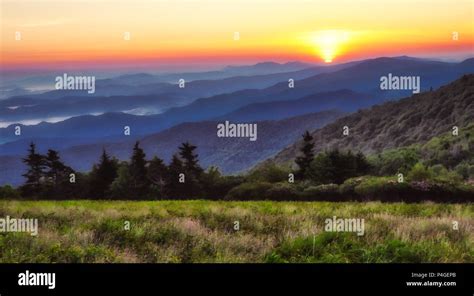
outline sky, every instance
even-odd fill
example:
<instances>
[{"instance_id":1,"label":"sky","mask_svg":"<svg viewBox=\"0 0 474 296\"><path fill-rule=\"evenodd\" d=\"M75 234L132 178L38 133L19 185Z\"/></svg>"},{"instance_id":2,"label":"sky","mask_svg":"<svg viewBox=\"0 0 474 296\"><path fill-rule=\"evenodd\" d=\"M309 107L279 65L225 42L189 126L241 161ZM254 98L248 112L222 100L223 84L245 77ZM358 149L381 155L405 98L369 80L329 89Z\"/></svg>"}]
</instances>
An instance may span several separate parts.
<instances>
[{"instance_id":1,"label":"sky","mask_svg":"<svg viewBox=\"0 0 474 296\"><path fill-rule=\"evenodd\" d=\"M285 62L298 60L308 62L335 63L372 57L405 55L458 60L474 55L474 0L429 0L417 1L399 0L395 1L371 0L360 1L338 0L323 1L291 0L131 0L124 1L100 0L70 0L54 1L32 0L1 0L1 27L0 64L5 69L78 67L85 68L108 68L140 65L147 67L194 65L208 67L215 65L242 64L265 61Z\"/></svg>"}]
</instances>

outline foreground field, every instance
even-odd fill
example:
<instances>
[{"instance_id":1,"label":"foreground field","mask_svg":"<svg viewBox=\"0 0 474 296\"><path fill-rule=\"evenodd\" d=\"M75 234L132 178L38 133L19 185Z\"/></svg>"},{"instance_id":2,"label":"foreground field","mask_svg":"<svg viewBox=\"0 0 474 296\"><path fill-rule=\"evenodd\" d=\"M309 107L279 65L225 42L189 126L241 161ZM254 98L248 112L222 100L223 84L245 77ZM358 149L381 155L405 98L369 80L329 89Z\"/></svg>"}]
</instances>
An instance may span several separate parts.
<instances>
[{"instance_id":1,"label":"foreground field","mask_svg":"<svg viewBox=\"0 0 474 296\"><path fill-rule=\"evenodd\" d=\"M369 202L365 203L297 202L226 202L204 201L148 201L142 202L122 201L0 201L0 217L38 218L39 232L36 238L27 233L0 233L0 262L240 262L470 262L474 262L474 204L438 204L430 203L414 204ZM361 237L352 232L324 232L325 220L334 216L341 218L365 218L365 233ZM453 221L458 221L458 230L453 229ZM126 220L131 224L128 231ZM237 220L240 228L235 230Z\"/></svg>"}]
</instances>

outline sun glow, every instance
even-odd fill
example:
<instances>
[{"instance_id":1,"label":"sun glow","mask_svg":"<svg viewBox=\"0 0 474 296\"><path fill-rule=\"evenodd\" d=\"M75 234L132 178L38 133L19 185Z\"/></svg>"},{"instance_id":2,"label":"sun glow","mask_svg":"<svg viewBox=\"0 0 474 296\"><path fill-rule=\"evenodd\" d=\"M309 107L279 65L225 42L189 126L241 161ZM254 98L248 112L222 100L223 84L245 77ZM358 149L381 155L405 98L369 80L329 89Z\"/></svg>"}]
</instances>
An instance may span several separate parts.
<instances>
[{"instance_id":1,"label":"sun glow","mask_svg":"<svg viewBox=\"0 0 474 296\"><path fill-rule=\"evenodd\" d=\"M325 30L314 33L312 38L312 42L316 47L317 54L327 63L331 63L336 56L341 53L342 49L342 45L349 40L349 34L347 31L333 30Z\"/></svg>"}]
</instances>

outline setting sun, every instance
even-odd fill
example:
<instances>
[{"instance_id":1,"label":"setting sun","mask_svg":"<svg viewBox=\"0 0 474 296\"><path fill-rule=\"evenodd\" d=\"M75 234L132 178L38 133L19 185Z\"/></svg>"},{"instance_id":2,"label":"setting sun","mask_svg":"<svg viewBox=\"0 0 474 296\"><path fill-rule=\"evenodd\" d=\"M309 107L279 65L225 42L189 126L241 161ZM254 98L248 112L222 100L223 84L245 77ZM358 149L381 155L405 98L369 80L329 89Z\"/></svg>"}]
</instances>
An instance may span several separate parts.
<instances>
[{"instance_id":1,"label":"setting sun","mask_svg":"<svg viewBox=\"0 0 474 296\"><path fill-rule=\"evenodd\" d=\"M327 63L331 63L335 57L337 55L341 52L343 44L347 42L349 38L349 34L347 31L335 30L323 30L315 33L312 38L312 43L316 46L317 54Z\"/></svg>"}]
</instances>

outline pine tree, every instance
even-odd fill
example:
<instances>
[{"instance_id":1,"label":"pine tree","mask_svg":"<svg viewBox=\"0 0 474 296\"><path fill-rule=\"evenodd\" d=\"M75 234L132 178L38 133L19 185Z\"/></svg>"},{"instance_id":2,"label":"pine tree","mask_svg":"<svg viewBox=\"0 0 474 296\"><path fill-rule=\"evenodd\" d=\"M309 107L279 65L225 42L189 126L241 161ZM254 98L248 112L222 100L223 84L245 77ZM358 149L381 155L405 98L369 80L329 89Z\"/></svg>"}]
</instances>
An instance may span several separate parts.
<instances>
[{"instance_id":1,"label":"pine tree","mask_svg":"<svg viewBox=\"0 0 474 296\"><path fill-rule=\"evenodd\" d=\"M117 176L118 163L116 159L110 157L107 153L105 149L103 149L99 164L94 165L92 171L90 175L90 194L92 198L106 198L109 188L111 184Z\"/></svg>"},{"instance_id":2,"label":"pine tree","mask_svg":"<svg viewBox=\"0 0 474 296\"><path fill-rule=\"evenodd\" d=\"M314 145L313 138L310 133L307 130L303 135L303 145L300 150L302 154L302 156L298 156L295 161L299 168L299 170L297 174L299 178L303 178L303 179L308 177L308 171L312 162L314 158Z\"/></svg>"},{"instance_id":3,"label":"pine tree","mask_svg":"<svg viewBox=\"0 0 474 296\"><path fill-rule=\"evenodd\" d=\"M155 197L159 198L164 196L164 188L166 180L166 176L168 173L168 169L166 165L163 160L155 156L154 156L152 160L150 161L148 166L147 171L148 180L150 181L152 194Z\"/></svg>"},{"instance_id":4,"label":"pine tree","mask_svg":"<svg viewBox=\"0 0 474 296\"><path fill-rule=\"evenodd\" d=\"M185 193L188 198L195 198L201 195L203 190L202 191L201 177L203 173L203 169L199 166L198 161L198 156L195 152L196 147L188 142L184 142L179 148L179 153L184 162L184 168L186 179Z\"/></svg>"},{"instance_id":5,"label":"pine tree","mask_svg":"<svg viewBox=\"0 0 474 296\"><path fill-rule=\"evenodd\" d=\"M172 198L184 198L185 189L186 183L179 183L180 174L185 173L184 165L180 158L175 154L172 159L168 167L168 173L165 179L166 180L165 185L165 193L167 197ZM187 181L185 175L185 182Z\"/></svg>"},{"instance_id":6,"label":"pine tree","mask_svg":"<svg viewBox=\"0 0 474 296\"><path fill-rule=\"evenodd\" d=\"M109 197L116 199L130 199L134 194L130 185L132 182L128 163L125 161L118 165L117 176L114 180L110 186L110 190Z\"/></svg>"},{"instance_id":7,"label":"pine tree","mask_svg":"<svg viewBox=\"0 0 474 296\"><path fill-rule=\"evenodd\" d=\"M72 169L64 164L60 159L59 154L56 150L49 149L46 156L45 160L45 164L47 168L46 176L48 179L48 181L56 186L67 178L72 171Z\"/></svg>"},{"instance_id":8,"label":"pine tree","mask_svg":"<svg viewBox=\"0 0 474 296\"><path fill-rule=\"evenodd\" d=\"M26 173L22 175L26 178L25 184L21 187L22 195L25 196L40 196L43 192L44 186L43 186L45 174L45 161L43 156L36 152L36 145L32 142L28 151L28 156L21 160L29 167Z\"/></svg>"},{"instance_id":9,"label":"pine tree","mask_svg":"<svg viewBox=\"0 0 474 296\"><path fill-rule=\"evenodd\" d=\"M359 151L356 155L356 161L355 159L356 165L356 166L357 175L365 175L369 173L371 171L372 167L370 163L367 160L365 156L362 152Z\"/></svg>"},{"instance_id":10,"label":"pine tree","mask_svg":"<svg viewBox=\"0 0 474 296\"><path fill-rule=\"evenodd\" d=\"M203 169L199 166L198 161L198 156L199 155L194 152L197 147L193 145L188 142L184 142L179 148L180 152L179 153L181 157L184 161L184 167L186 171L192 173L195 177L199 177L199 176L203 171Z\"/></svg>"},{"instance_id":11,"label":"pine tree","mask_svg":"<svg viewBox=\"0 0 474 296\"><path fill-rule=\"evenodd\" d=\"M132 192L139 198L143 198L147 195L150 183L147 176L147 167L146 169L147 162L145 158L146 156L142 148L139 147L139 142L137 141L134 146L129 168L130 169L131 183Z\"/></svg>"},{"instance_id":12,"label":"pine tree","mask_svg":"<svg viewBox=\"0 0 474 296\"><path fill-rule=\"evenodd\" d=\"M64 198L71 197L73 189L74 189L72 185L69 181L69 175L74 172L71 168L67 166L60 160L59 154L56 150L49 149L45 158L45 165L47 169L45 174L47 181L48 192L48 196L52 198L58 198L56 197Z\"/></svg>"}]
</instances>

